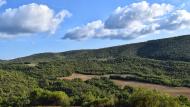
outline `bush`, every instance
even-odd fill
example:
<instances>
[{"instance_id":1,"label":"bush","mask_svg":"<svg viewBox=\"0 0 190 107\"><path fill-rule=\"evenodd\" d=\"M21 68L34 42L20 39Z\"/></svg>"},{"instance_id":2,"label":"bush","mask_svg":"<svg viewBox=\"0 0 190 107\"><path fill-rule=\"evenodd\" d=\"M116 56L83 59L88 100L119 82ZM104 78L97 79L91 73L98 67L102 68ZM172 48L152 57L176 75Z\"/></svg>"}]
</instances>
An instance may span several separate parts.
<instances>
[{"instance_id":1,"label":"bush","mask_svg":"<svg viewBox=\"0 0 190 107\"><path fill-rule=\"evenodd\" d=\"M112 95L102 96L97 96L92 94L92 92L87 92L83 97L83 102L82 106L85 107L110 107L115 105L117 100L116 101L116 97Z\"/></svg>"},{"instance_id":2,"label":"bush","mask_svg":"<svg viewBox=\"0 0 190 107\"><path fill-rule=\"evenodd\" d=\"M139 89L130 96L128 101L129 107L181 107L179 101L176 99L167 95L163 94L160 93L154 90L154 91L145 90L141 89Z\"/></svg>"},{"instance_id":3,"label":"bush","mask_svg":"<svg viewBox=\"0 0 190 107\"><path fill-rule=\"evenodd\" d=\"M58 91L51 92L51 91L41 89L38 89L34 90L32 93L31 91L30 98L31 102L30 105L33 106L40 106L38 105L47 106L64 106L62 107L69 106L70 104L70 99L64 92Z\"/></svg>"},{"instance_id":4,"label":"bush","mask_svg":"<svg viewBox=\"0 0 190 107\"><path fill-rule=\"evenodd\" d=\"M35 88L37 87L37 81L35 79L28 76L21 72L12 71L8 71L0 70L0 107L2 106L5 107L12 106L21 107L29 103L28 96L31 91Z\"/></svg>"},{"instance_id":5,"label":"bush","mask_svg":"<svg viewBox=\"0 0 190 107\"><path fill-rule=\"evenodd\" d=\"M180 95L178 98L182 105L185 105L189 107L190 105L190 101L187 97Z\"/></svg>"}]
</instances>

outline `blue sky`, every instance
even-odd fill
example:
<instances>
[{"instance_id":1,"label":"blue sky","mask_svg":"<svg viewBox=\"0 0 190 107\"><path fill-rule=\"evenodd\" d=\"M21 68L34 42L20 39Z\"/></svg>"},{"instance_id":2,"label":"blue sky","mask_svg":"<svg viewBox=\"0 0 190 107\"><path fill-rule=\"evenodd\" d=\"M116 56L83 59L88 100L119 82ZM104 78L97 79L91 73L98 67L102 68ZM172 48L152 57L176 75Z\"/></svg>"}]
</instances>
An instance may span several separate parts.
<instances>
[{"instance_id":1,"label":"blue sky","mask_svg":"<svg viewBox=\"0 0 190 107\"><path fill-rule=\"evenodd\" d=\"M26 6L34 2L37 6L41 4L46 6L50 9L54 11L54 14L57 14L64 9L65 10L69 11L72 16L64 18L56 27L57 27L54 33L51 34L46 32L52 31L50 27L46 30L33 30L26 33L30 34L24 34L20 31L13 34L8 31L3 31L3 25L6 19L0 18L0 27L0 48L1 52L0 55L0 59L10 59L18 57L30 55L35 53L52 52L61 52L69 50L99 48L125 44L140 42L155 39L163 38L185 34L189 34L187 26L183 29L179 29L177 28L170 30L172 28L162 28L160 27L158 32L154 30L149 33L145 34L145 35L138 32L138 36L136 35L131 38L127 33L126 36L118 37L118 35L111 36L107 34L103 37L99 37L99 30L105 29L101 28L98 28L97 33L87 36L85 31L83 35L78 35L76 31L72 30L77 26L79 27L79 31L83 32L83 29L89 29L86 24L100 19L104 26L104 24L108 19L114 12L118 7L122 7L128 6L134 3L143 2L140 0L82 0L7 0L5 4L0 7L0 17L1 17L5 10L9 8L16 9L21 6L26 5ZM189 13L189 5L188 0L148 0L145 2L151 5L154 3L160 4L162 3L169 4L175 7L172 11L181 10L185 10ZM18 26L14 28L15 24L11 25L7 27L9 28L18 30ZM69 32L67 39L62 39L65 35ZM4 34L1 38L1 31ZM118 32L118 28L113 30ZM123 35L123 30L119 30ZM129 22L126 18L124 21ZM36 28L41 28L36 25ZM168 24L167 22L162 25ZM15 20L14 18L9 20ZM189 21L187 18L185 21ZM131 28L128 25L127 28ZM29 29L23 29L27 31ZM11 37L15 34L16 36ZM165 16L169 16L168 14ZM81 37L86 36L83 38ZM89 31L86 32L89 33Z\"/></svg>"}]
</instances>

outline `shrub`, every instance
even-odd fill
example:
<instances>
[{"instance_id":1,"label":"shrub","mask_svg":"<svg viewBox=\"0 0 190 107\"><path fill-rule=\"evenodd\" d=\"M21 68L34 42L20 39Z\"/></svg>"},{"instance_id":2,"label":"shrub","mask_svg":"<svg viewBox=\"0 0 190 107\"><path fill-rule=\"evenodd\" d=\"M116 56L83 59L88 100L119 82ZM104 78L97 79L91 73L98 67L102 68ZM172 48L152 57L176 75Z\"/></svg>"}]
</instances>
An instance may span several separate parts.
<instances>
[{"instance_id":1,"label":"shrub","mask_svg":"<svg viewBox=\"0 0 190 107\"><path fill-rule=\"evenodd\" d=\"M52 92L47 90L39 89L34 90L32 93L31 91L30 98L31 102L30 105L33 106L40 106L38 105L47 106L64 106L62 107L69 106L70 104L70 99L64 92L60 91L56 91Z\"/></svg>"},{"instance_id":2,"label":"shrub","mask_svg":"<svg viewBox=\"0 0 190 107\"><path fill-rule=\"evenodd\" d=\"M130 96L128 101L129 105L129 107L181 107L179 101L176 99L167 95L163 94L160 93L154 90L154 91L145 90L141 89L139 89Z\"/></svg>"}]
</instances>

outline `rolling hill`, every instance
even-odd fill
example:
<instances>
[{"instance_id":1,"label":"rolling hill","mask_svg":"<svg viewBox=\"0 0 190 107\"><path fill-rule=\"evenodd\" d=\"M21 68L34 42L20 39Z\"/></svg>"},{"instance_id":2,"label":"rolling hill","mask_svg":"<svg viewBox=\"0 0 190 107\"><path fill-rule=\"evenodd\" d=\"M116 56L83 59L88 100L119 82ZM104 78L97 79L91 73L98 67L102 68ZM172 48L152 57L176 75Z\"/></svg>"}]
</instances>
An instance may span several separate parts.
<instances>
[{"instance_id":1,"label":"rolling hill","mask_svg":"<svg viewBox=\"0 0 190 107\"><path fill-rule=\"evenodd\" d=\"M190 79L190 35L185 35L185 36L156 40L145 42L98 49L80 50L70 51L58 53L42 53L7 61L4 63L0 63L0 75L1 79L0 86L0 106L6 107L9 106L36 106L40 105L49 106L61 105L65 103L72 106L82 106L92 99L89 104L99 104L103 107L102 104L107 104L111 107L110 104L114 106L125 107L132 103L139 105L137 102L144 102L144 98L153 105L158 102L165 107L189 107L190 105L189 97ZM118 83L112 81L132 81L136 83L147 84L158 85L169 89L178 87L179 88L185 88L185 90L179 92L176 91L170 96L166 94L157 92L155 88L151 91L141 90L136 87L126 85L125 87L121 88ZM89 77L91 75L102 75L107 77L99 78L94 78L84 81L79 79L67 80L61 79L65 77L76 73L85 75ZM151 86L146 86L148 90ZM156 99L157 99L153 101L150 99ZM179 95L185 95L183 96L177 96ZM128 107L134 107L133 105Z\"/></svg>"},{"instance_id":2,"label":"rolling hill","mask_svg":"<svg viewBox=\"0 0 190 107\"><path fill-rule=\"evenodd\" d=\"M58 60L65 59L85 59L104 58L108 58L127 57L137 57L154 59L161 60L172 60L185 61L189 62L190 60L190 35L183 35L185 36L181 36L170 38L155 40L150 41L146 42L137 43L111 47L98 49L80 50L69 51L65 52L57 53L45 53L35 54L30 56L19 58L12 60L13 61L33 62L46 61Z\"/></svg>"}]
</instances>

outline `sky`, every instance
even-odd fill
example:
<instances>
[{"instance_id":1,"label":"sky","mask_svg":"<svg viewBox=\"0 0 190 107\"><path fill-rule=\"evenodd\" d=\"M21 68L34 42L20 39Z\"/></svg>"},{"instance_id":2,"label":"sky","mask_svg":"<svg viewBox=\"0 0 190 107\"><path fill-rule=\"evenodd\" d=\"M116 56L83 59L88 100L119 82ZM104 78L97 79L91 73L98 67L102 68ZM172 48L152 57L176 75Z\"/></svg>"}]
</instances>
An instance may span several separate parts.
<instances>
[{"instance_id":1,"label":"sky","mask_svg":"<svg viewBox=\"0 0 190 107\"><path fill-rule=\"evenodd\" d=\"M188 34L190 33L189 27L190 23L190 0L145 0L147 1L139 0L0 0L0 51L1 49L0 59L11 59L26 56L37 53L52 52L61 52L70 50L87 49L94 49L113 46L147 41L150 40L165 38Z\"/></svg>"}]
</instances>

